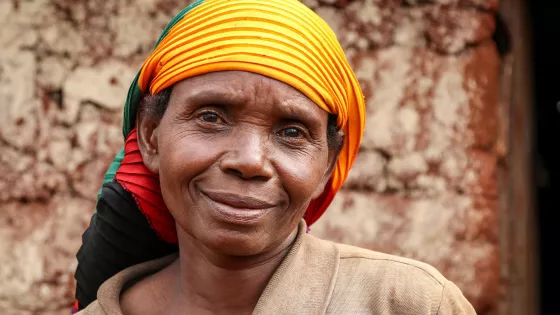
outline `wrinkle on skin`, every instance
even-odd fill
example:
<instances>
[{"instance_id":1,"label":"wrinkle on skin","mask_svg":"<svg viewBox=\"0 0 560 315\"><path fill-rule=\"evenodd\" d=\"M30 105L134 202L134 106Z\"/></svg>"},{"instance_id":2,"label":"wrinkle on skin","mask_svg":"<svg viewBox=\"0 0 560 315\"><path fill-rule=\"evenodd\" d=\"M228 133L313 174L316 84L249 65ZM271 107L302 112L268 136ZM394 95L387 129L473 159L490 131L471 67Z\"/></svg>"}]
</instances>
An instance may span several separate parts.
<instances>
[{"instance_id":1,"label":"wrinkle on skin","mask_svg":"<svg viewBox=\"0 0 560 315\"><path fill-rule=\"evenodd\" d=\"M250 244L260 243L260 251L277 244L278 240L271 240L277 233L275 226L282 222L290 222L291 230L295 229L317 187L322 181L328 168L329 150L326 135L328 114L298 91L283 83L261 75L236 71L229 71L203 75L180 82L173 87L170 103L162 119L157 144L161 151L160 158L173 157L175 162L166 163L162 161L160 167L178 167L188 169L190 179L175 177L173 187L183 187L181 193L172 194L165 188L166 176L179 172L159 172L164 198L180 227L186 230L192 229L199 218L202 211L188 211L185 203L197 202L197 191L200 185L192 185L228 173L224 168L232 170L239 166L252 175L241 180L227 181L245 189L238 189L239 194L255 192L282 200L277 200L278 205L284 205L273 213L268 213L264 218L275 216L277 222L249 228L242 228L242 233L236 233L234 229L227 232L234 238L243 235L248 238L247 230L256 235L263 233L260 237L254 237ZM200 107L215 105L224 123L217 129L208 131L195 122L200 112ZM291 143L276 134L276 128L290 127L293 121L296 127L303 126L307 131L304 141ZM302 186L307 195L293 199L294 182L299 186L301 182L310 184ZM260 172L259 178L267 184L261 185L252 180L253 175ZM206 227L216 228L216 222L207 219ZM178 200L174 196L183 194L189 200ZM201 163L196 167L192 167L193 161L199 159ZM181 212L190 219L180 217L177 212ZM198 157L203 150L207 158ZM283 231L281 235L287 236L289 231ZM199 150L192 150L197 144Z\"/></svg>"},{"instance_id":2,"label":"wrinkle on skin","mask_svg":"<svg viewBox=\"0 0 560 315\"><path fill-rule=\"evenodd\" d=\"M328 114L298 91L283 83L258 74L236 71L211 73L191 78L176 84L173 88L169 105L161 120L156 122L147 118L139 119L139 142L146 166L158 171L163 198L176 223L180 254L178 262L135 285L127 295L142 300L154 290L164 290L163 302L160 294L152 313L179 314L186 309L193 310L197 313L251 313L270 278L291 246L297 232L297 227L316 191L323 190L336 159L327 141ZM207 199L206 193L218 191L239 196L240 200L256 198L271 206L254 220L225 220ZM142 291L144 281L156 282ZM301 128L298 132L282 133L290 128ZM210 112L211 120L202 119Z\"/></svg>"}]
</instances>

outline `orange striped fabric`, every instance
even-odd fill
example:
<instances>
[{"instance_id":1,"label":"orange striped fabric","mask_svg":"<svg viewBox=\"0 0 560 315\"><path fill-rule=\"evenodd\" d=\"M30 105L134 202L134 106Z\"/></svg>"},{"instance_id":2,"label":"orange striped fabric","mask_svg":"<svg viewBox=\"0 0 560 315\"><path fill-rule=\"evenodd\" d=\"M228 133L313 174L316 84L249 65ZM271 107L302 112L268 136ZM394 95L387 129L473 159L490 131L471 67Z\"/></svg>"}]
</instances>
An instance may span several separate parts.
<instances>
[{"instance_id":1,"label":"orange striped fabric","mask_svg":"<svg viewBox=\"0 0 560 315\"><path fill-rule=\"evenodd\" d=\"M338 116L338 125L345 133L345 143L330 182L321 196L311 204L306 214L306 220L310 226L321 216L345 181L357 154L365 127L365 102L359 83L347 60L335 34L325 21L298 0L206 0L190 11L172 27L144 63L138 79L139 88L145 93L156 94L178 82L193 76L212 72L232 70L247 71L264 75L285 83L297 89L326 111Z\"/></svg>"}]
</instances>

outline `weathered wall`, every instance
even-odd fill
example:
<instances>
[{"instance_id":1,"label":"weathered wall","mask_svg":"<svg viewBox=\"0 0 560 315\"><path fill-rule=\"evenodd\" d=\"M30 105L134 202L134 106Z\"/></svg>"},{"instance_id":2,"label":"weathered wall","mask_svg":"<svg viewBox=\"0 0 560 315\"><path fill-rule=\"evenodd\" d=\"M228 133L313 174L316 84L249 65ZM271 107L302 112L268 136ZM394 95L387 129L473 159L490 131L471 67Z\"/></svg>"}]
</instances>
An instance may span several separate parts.
<instances>
[{"instance_id":1,"label":"weathered wall","mask_svg":"<svg viewBox=\"0 0 560 315\"><path fill-rule=\"evenodd\" d=\"M497 10L497 0L306 0L307 4L313 8L333 26L357 72L367 97L368 123L362 149L347 184L323 219L312 228L312 233L334 240L415 258L431 263L459 285L481 314L494 314L500 289L497 237L497 197L496 168L503 158L504 148L499 139L497 91L500 61L491 38L495 23L492 12ZM58 314L69 308L73 300L75 255L93 209L104 171L121 145L121 111L128 85L168 19L188 1L170 0L0 0L0 254L0 314Z\"/></svg>"}]
</instances>

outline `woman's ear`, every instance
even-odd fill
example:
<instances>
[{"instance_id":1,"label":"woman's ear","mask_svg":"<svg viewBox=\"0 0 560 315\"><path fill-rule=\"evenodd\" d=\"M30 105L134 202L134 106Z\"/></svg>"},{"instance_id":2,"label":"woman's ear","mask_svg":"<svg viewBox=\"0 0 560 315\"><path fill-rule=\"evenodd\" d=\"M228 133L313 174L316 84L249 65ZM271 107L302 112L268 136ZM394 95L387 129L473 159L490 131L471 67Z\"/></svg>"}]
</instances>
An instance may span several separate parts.
<instances>
[{"instance_id":1,"label":"woman's ear","mask_svg":"<svg viewBox=\"0 0 560 315\"><path fill-rule=\"evenodd\" d=\"M155 174L159 173L159 162L158 139L158 132L161 119L154 114L139 111L137 118L137 132L139 149L146 167Z\"/></svg>"}]
</instances>

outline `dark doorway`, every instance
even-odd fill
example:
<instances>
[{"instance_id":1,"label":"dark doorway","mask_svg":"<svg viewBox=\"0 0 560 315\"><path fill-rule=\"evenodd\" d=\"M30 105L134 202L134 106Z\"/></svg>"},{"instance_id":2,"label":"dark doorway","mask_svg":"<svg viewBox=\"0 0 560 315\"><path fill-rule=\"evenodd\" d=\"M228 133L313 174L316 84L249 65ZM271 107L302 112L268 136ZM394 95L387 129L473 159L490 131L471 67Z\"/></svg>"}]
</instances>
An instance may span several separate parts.
<instances>
[{"instance_id":1,"label":"dark doorway","mask_svg":"<svg viewBox=\"0 0 560 315\"><path fill-rule=\"evenodd\" d=\"M551 289L558 276L558 268L554 268L554 231L557 221L553 219L553 214L560 209L559 170L560 154L560 52L558 45L560 38L560 3L556 1L540 1L528 0L530 21L532 25L533 51L533 69L535 104L534 118L535 134L535 171L537 215L538 225L537 231L539 240L540 266L540 301L542 314L554 314L552 306L558 304L553 295L555 290ZM556 232L560 231L560 227L556 227Z\"/></svg>"}]
</instances>

